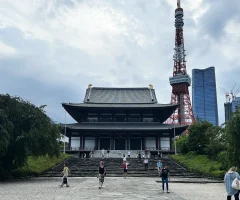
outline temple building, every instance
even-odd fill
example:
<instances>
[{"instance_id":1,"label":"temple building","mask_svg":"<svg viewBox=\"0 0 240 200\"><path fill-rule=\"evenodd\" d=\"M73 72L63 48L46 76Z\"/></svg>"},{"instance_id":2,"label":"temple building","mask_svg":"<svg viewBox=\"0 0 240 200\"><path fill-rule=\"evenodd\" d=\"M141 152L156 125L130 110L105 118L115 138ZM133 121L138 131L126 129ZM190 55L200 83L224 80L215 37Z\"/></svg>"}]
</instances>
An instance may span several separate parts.
<instances>
[{"instance_id":1,"label":"temple building","mask_svg":"<svg viewBox=\"0 0 240 200\"><path fill-rule=\"evenodd\" d=\"M72 117L78 123L68 124L66 126L66 135L69 139L69 143L68 150L98 150L102 149L119 150L146 150L144 149L154 150L171 151L171 141L174 135L179 135L185 131L188 126L164 124L164 121L166 121L176 109L178 105L164 104L159 104L157 101L156 95L152 85L148 87L138 88L120 88L94 87L90 84L87 89L83 103L61 103L64 108Z\"/></svg>"}]
</instances>

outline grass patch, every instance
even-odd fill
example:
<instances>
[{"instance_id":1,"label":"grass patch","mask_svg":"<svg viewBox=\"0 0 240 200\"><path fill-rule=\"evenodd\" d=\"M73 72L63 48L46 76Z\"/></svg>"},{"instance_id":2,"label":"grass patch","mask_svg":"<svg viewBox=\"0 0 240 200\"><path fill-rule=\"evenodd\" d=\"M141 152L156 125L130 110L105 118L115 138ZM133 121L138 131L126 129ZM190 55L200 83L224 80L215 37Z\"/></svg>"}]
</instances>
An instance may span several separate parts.
<instances>
[{"instance_id":1,"label":"grass patch","mask_svg":"<svg viewBox=\"0 0 240 200\"><path fill-rule=\"evenodd\" d=\"M170 157L177 162L188 169L192 172L195 172L202 175L209 177L219 178L223 178L225 173L225 171L221 170L222 166L222 164L216 161L215 161L208 159L206 155L197 155L193 153L187 153L189 154L181 155L171 155Z\"/></svg>"},{"instance_id":2,"label":"grass patch","mask_svg":"<svg viewBox=\"0 0 240 200\"><path fill-rule=\"evenodd\" d=\"M51 157L47 156L35 157L32 156L28 157L28 159L26 165L18 169L13 171L12 174L15 177L19 177L34 176L38 176L43 173L47 170L62 162L66 159L70 157L71 157L71 155L62 153L59 157Z\"/></svg>"}]
</instances>

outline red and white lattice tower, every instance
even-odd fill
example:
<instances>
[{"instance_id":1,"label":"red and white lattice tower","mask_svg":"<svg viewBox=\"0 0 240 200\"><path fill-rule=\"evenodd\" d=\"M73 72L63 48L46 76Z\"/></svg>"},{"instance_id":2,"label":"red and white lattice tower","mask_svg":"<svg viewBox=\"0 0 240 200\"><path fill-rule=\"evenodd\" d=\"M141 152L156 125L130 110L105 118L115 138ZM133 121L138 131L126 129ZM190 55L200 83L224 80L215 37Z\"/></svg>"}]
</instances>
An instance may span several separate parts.
<instances>
[{"instance_id":1,"label":"red and white lattice tower","mask_svg":"<svg viewBox=\"0 0 240 200\"><path fill-rule=\"evenodd\" d=\"M183 14L184 16L183 10L181 7L180 0L178 0L177 3L177 8L175 11L175 25L176 29L175 44L173 60L174 60L173 76L169 78L170 84L172 86L171 103L172 104L179 104L178 108L176 110L172 115L167 121L167 123L171 124L188 125L192 124L195 121L192 109L190 97L188 88L191 84L191 79L189 75L187 74L185 57L186 57L184 46L183 28L184 24L183 19Z\"/></svg>"}]
</instances>

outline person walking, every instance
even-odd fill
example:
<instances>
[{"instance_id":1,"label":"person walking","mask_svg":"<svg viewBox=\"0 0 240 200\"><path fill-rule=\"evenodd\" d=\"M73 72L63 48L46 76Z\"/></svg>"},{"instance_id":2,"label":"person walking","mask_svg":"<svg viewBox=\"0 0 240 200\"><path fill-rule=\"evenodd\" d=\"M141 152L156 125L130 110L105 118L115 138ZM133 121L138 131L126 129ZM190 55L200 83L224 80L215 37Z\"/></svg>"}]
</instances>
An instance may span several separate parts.
<instances>
[{"instance_id":1,"label":"person walking","mask_svg":"<svg viewBox=\"0 0 240 200\"><path fill-rule=\"evenodd\" d=\"M162 163L160 159L157 163L158 174L159 172L159 175L162 169Z\"/></svg>"},{"instance_id":2,"label":"person walking","mask_svg":"<svg viewBox=\"0 0 240 200\"><path fill-rule=\"evenodd\" d=\"M147 156L144 160L145 171L148 171L148 159Z\"/></svg>"},{"instance_id":3,"label":"person walking","mask_svg":"<svg viewBox=\"0 0 240 200\"><path fill-rule=\"evenodd\" d=\"M127 160L126 156L125 155L124 153L123 155L123 162Z\"/></svg>"},{"instance_id":4,"label":"person walking","mask_svg":"<svg viewBox=\"0 0 240 200\"><path fill-rule=\"evenodd\" d=\"M129 164L126 159L123 163L124 179L125 178L127 177L128 166Z\"/></svg>"},{"instance_id":5,"label":"person walking","mask_svg":"<svg viewBox=\"0 0 240 200\"><path fill-rule=\"evenodd\" d=\"M132 152L128 151L128 158L130 158L131 153Z\"/></svg>"},{"instance_id":6,"label":"person walking","mask_svg":"<svg viewBox=\"0 0 240 200\"><path fill-rule=\"evenodd\" d=\"M103 161L100 161L99 167L98 170L98 174L97 178L99 178L99 189L101 189L104 181L104 177L106 176L106 169L104 165Z\"/></svg>"},{"instance_id":7,"label":"person walking","mask_svg":"<svg viewBox=\"0 0 240 200\"><path fill-rule=\"evenodd\" d=\"M68 178L69 172L68 164L66 163L64 163L64 167L62 172L60 173L63 174L62 183L60 186L61 187L63 187L64 184L66 184L66 187L70 187L69 186Z\"/></svg>"},{"instance_id":8,"label":"person walking","mask_svg":"<svg viewBox=\"0 0 240 200\"><path fill-rule=\"evenodd\" d=\"M109 158L109 155L110 151L108 147L107 154L107 158Z\"/></svg>"},{"instance_id":9,"label":"person walking","mask_svg":"<svg viewBox=\"0 0 240 200\"><path fill-rule=\"evenodd\" d=\"M166 185L167 193L171 193L169 191L168 183L169 179L170 181L169 170L167 166L164 166L161 171L160 177L162 178L162 192L164 192L164 183L166 183Z\"/></svg>"},{"instance_id":10,"label":"person walking","mask_svg":"<svg viewBox=\"0 0 240 200\"><path fill-rule=\"evenodd\" d=\"M236 179L240 180L240 176L239 175L236 171L237 171L237 167L233 166L234 167L231 167L225 175L224 177L224 181L227 194L227 200L231 200L232 195L234 195L235 199L235 200L239 200L239 190L237 190L233 188L232 189L232 184L235 178L238 178Z\"/></svg>"},{"instance_id":11,"label":"person walking","mask_svg":"<svg viewBox=\"0 0 240 200\"><path fill-rule=\"evenodd\" d=\"M104 158L105 151L103 147L102 152L102 158Z\"/></svg>"}]
</instances>

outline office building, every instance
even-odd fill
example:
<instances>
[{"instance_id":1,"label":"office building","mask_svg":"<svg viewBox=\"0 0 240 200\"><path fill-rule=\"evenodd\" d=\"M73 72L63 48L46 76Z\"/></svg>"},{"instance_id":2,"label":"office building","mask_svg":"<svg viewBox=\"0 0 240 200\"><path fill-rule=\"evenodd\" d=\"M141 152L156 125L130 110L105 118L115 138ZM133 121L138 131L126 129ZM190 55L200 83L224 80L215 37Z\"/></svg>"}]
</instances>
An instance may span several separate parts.
<instances>
[{"instance_id":1,"label":"office building","mask_svg":"<svg viewBox=\"0 0 240 200\"><path fill-rule=\"evenodd\" d=\"M199 119L208 121L212 123L213 125L218 126L218 115L217 98L216 83L215 72L215 68L213 67L208 67L210 68L202 69L193 69L192 72L192 94L193 110L196 120L200 120Z\"/></svg>"}]
</instances>

